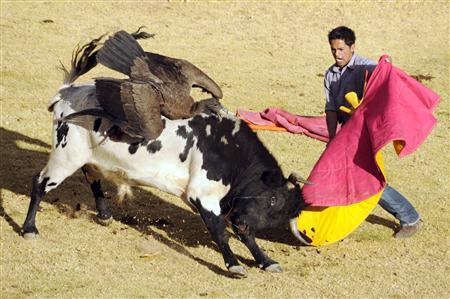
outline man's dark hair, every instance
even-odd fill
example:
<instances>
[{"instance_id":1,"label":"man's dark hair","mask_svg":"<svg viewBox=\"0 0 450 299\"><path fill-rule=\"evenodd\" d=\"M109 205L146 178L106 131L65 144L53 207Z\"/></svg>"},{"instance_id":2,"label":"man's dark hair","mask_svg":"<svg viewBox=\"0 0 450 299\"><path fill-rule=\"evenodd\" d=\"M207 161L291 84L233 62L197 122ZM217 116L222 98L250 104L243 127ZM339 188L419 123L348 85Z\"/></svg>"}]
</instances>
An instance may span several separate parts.
<instances>
[{"instance_id":1,"label":"man's dark hair","mask_svg":"<svg viewBox=\"0 0 450 299\"><path fill-rule=\"evenodd\" d=\"M329 42L336 39L345 40L343 41L347 44L346 45L350 46L354 44L356 39L355 34L353 30L345 26L340 26L335 28L329 32L328 37Z\"/></svg>"}]
</instances>

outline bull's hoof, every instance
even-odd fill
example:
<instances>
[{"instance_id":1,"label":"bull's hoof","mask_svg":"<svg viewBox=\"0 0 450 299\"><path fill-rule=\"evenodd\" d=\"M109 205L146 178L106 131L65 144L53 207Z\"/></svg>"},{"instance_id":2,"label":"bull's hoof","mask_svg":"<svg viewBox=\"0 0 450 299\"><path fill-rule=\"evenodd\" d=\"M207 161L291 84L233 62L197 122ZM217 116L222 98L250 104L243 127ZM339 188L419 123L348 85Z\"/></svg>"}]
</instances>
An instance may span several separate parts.
<instances>
[{"instance_id":1,"label":"bull's hoof","mask_svg":"<svg viewBox=\"0 0 450 299\"><path fill-rule=\"evenodd\" d=\"M111 216L108 218L101 218L100 216L96 216L98 217L96 218L98 223L103 226L108 226L112 223L113 219L113 217Z\"/></svg>"},{"instance_id":2,"label":"bull's hoof","mask_svg":"<svg viewBox=\"0 0 450 299\"><path fill-rule=\"evenodd\" d=\"M27 240L37 239L36 238L40 235L37 233L33 232L29 232L25 233L24 231L23 236L23 238Z\"/></svg>"},{"instance_id":3,"label":"bull's hoof","mask_svg":"<svg viewBox=\"0 0 450 299\"><path fill-rule=\"evenodd\" d=\"M228 269L231 273L237 277L247 277L247 273L243 266L237 265L235 265L237 266L232 266L229 268Z\"/></svg>"},{"instance_id":4,"label":"bull's hoof","mask_svg":"<svg viewBox=\"0 0 450 299\"><path fill-rule=\"evenodd\" d=\"M28 240L37 238L39 236L39 232L36 227L37 226L31 225L27 225L25 223L21 231L21 236L22 234L23 238Z\"/></svg>"},{"instance_id":5,"label":"bull's hoof","mask_svg":"<svg viewBox=\"0 0 450 299\"><path fill-rule=\"evenodd\" d=\"M265 270L265 271L273 273L281 273L283 271L280 265L278 264L272 264L267 267L263 269Z\"/></svg>"}]
</instances>

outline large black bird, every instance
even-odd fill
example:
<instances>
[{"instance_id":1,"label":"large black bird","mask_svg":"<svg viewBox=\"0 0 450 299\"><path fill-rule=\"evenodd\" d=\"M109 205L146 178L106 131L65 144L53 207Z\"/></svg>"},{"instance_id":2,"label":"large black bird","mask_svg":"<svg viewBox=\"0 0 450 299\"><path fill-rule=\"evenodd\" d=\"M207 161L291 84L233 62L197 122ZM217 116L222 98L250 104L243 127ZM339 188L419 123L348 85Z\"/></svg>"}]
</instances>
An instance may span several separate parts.
<instances>
[{"instance_id":1,"label":"large black bird","mask_svg":"<svg viewBox=\"0 0 450 299\"><path fill-rule=\"evenodd\" d=\"M85 57L86 61L92 63L91 69L98 62L111 69L127 75L130 79L101 78L95 78L97 98L104 111L105 116L114 121L123 132L131 137L141 138L148 140L157 138L160 134L164 127L161 114L170 119L188 118L200 113L211 113L220 114L223 108L218 100L222 98L222 92L219 86L201 70L187 60L173 58L149 52L145 52L139 44L136 39L150 37L151 35L138 31L132 34L122 31L117 32L106 40L103 46L98 51L92 52L89 58ZM191 95L191 87L198 87L211 94L212 98L196 102ZM100 38L84 46L94 47L99 42ZM82 111L76 115L89 114L93 111ZM96 61L92 60L96 57Z\"/></svg>"}]
</instances>

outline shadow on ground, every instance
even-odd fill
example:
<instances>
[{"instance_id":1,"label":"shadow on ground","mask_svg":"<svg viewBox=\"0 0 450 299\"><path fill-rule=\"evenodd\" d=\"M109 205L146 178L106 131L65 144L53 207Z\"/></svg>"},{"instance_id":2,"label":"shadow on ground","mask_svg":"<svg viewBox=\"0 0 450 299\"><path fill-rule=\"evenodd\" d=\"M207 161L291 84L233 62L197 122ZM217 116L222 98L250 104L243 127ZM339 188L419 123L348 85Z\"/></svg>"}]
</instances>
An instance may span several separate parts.
<instances>
[{"instance_id":1,"label":"shadow on ground","mask_svg":"<svg viewBox=\"0 0 450 299\"><path fill-rule=\"evenodd\" d=\"M372 214L368 216L365 221L372 224L384 226L393 230L394 231L396 231L398 228L398 224L394 221L383 218L373 214Z\"/></svg>"}]
</instances>

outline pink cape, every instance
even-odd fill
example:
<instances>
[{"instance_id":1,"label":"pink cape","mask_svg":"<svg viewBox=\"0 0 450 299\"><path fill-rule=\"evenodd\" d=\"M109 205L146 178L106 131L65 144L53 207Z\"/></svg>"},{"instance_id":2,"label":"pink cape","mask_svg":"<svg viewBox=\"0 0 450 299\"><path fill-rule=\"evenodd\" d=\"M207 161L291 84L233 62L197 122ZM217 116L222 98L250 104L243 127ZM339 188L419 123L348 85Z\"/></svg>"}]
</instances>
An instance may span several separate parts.
<instances>
[{"instance_id":1,"label":"pink cape","mask_svg":"<svg viewBox=\"0 0 450 299\"><path fill-rule=\"evenodd\" d=\"M270 130L274 128L282 128L291 133L304 134L312 138L327 142L329 141L325 117L323 116L302 116L293 114L278 108L269 108L261 112L256 112L246 111L242 109L238 109L237 114L240 118L248 122L253 130Z\"/></svg>"},{"instance_id":2,"label":"pink cape","mask_svg":"<svg viewBox=\"0 0 450 299\"><path fill-rule=\"evenodd\" d=\"M429 134L437 122L432 113L439 100L439 96L429 89L386 61L383 55L367 84L364 99L362 103L336 136L329 144L314 167L308 179L314 184L304 186L303 193L306 202L314 206L339 206L348 205L362 201L379 192L386 186L386 180L375 162L375 154L391 141L399 141L403 144L403 148L397 150L397 154L402 157L415 151Z\"/></svg>"}]
</instances>

